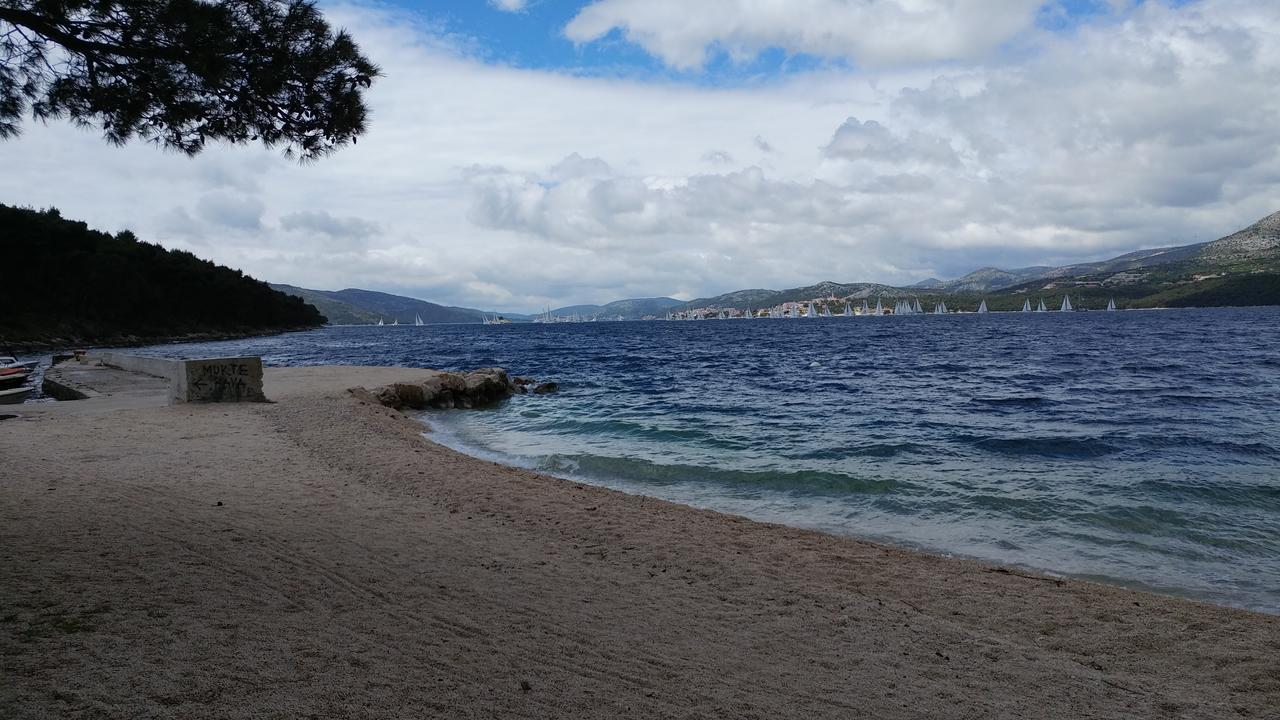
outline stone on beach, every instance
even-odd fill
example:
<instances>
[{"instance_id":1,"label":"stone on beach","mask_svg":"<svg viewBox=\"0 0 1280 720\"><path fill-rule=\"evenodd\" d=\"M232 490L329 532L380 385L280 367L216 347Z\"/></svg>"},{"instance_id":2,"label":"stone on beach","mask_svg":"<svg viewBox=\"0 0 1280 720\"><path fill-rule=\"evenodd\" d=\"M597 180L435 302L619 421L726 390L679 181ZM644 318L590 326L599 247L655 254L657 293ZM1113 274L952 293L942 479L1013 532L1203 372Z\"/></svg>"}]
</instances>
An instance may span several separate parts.
<instances>
[{"instance_id":1,"label":"stone on beach","mask_svg":"<svg viewBox=\"0 0 1280 720\"><path fill-rule=\"evenodd\" d=\"M481 368L464 374L442 371L428 371L430 376L418 383L397 383L369 390L371 397L381 404L396 409L410 408L416 410L429 409L472 408L490 406L524 390L523 386L512 381L503 368Z\"/></svg>"}]
</instances>

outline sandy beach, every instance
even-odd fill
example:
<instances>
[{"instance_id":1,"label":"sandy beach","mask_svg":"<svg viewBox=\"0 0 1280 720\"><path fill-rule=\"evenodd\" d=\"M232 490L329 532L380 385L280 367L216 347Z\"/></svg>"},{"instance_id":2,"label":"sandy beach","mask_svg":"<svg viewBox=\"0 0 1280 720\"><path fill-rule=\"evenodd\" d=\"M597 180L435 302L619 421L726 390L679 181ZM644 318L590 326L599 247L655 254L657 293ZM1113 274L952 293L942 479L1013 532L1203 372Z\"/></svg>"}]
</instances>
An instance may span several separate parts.
<instances>
[{"instance_id":1,"label":"sandy beach","mask_svg":"<svg viewBox=\"0 0 1280 720\"><path fill-rule=\"evenodd\" d=\"M415 380L412 369L321 367L267 370L267 404L167 405L155 388L29 409L0 423L0 713L3 718L1236 718L1280 718L1280 617L951 559L748 520L560 480L467 457L429 441L417 420L351 395L349 388Z\"/></svg>"}]
</instances>

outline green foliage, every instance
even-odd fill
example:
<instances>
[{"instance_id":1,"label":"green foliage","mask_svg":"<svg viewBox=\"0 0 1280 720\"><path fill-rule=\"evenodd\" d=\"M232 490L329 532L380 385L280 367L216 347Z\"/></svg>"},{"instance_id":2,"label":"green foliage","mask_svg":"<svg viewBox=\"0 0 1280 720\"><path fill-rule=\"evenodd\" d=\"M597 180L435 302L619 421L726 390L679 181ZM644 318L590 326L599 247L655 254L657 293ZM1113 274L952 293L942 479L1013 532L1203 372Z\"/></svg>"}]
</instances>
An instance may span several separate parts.
<instances>
[{"instance_id":1,"label":"green foliage","mask_svg":"<svg viewBox=\"0 0 1280 720\"><path fill-rule=\"evenodd\" d=\"M113 235L89 229L85 223L66 220L55 210L37 211L0 205L0 286L4 291L4 304L0 308L0 336L11 342L43 341L55 337L87 342L117 341L128 336L157 337L201 333L237 334L318 326L325 321L315 308L231 269L201 259L192 254L140 241L129 230Z\"/></svg>"},{"instance_id":2,"label":"green foliage","mask_svg":"<svg viewBox=\"0 0 1280 720\"><path fill-rule=\"evenodd\" d=\"M27 108L36 119L67 117L81 126L100 125L108 142L120 144L136 136L194 155L211 139L242 143L256 140L308 159L321 158L365 131L366 111L362 95L379 72L344 31L333 32L310 0L0 0L0 138L15 136Z\"/></svg>"}]
</instances>

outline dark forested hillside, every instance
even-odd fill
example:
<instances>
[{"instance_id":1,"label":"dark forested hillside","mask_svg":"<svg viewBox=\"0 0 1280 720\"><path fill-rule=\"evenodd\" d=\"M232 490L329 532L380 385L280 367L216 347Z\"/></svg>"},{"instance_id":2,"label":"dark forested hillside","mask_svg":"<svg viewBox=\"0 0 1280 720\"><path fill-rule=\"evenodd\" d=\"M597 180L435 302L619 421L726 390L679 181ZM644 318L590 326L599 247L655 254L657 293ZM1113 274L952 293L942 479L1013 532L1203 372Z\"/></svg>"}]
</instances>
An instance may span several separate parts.
<instances>
[{"instance_id":1,"label":"dark forested hillside","mask_svg":"<svg viewBox=\"0 0 1280 720\"><path fill-rule=\"evenodd\" d=\"M276 291L238 271L203 260L188 252L171 250L139 240L128 230L114 235L89 229L85 223L63 219L57 210L38 211L0 205L0 344L27 345L33 344L112 343L175 337L249 334L317 326L325 321L317 310L299 299Z\"/></svg>"}]
</instances>

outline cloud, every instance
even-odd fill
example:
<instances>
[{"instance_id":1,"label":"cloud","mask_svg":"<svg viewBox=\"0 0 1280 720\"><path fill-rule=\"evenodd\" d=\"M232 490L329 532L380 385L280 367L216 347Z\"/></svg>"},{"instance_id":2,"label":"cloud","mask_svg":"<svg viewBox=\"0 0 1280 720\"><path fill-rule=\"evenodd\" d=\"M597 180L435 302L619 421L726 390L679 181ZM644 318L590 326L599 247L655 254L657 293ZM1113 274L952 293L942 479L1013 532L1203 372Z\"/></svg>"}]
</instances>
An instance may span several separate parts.
<instances>
[{"instance_id":1,"label":"cloud","mask_svg":"<svg viewBox=\"0 0 1280 720\"><path fill-rule=\"evenodd\" d=\"M326 9L387 72L371 92L371 130L356 146L304 167L258 147L215 146L193 159L138 144L116 147L66 122L30 123L21 138L0 145L10 172L0 173L0 197L8 204L51 206L103 230L133 229L141 238L188 249L261 278L317 288L368 287L458 305L517 311L630 296L701 296L746 287L793 287L825 279L909 283L931 276L955 277L982 265L1016 266L1084 261L1147 247L1214 239L1278 209L1275 190L1280 180L1280 94L1279 5L1248 0L1204 0L1176 6L1150 1L1127 9L1123 20L1082 24L1062 34L1030 33L1014 54L897 69L831 67L733 88L597 77L508 67L483 61L434 35L433 26L364 6ZM700 4L690 4L691 23L705 14Z\"/></svg>"},{"instance_id":2,"label":"cloud","mask_svg":"<svg viewBox=\"0 0 1280 720\"><path fill-rule=\"evenodd\" d=\"M195 206L199 217L217 226L246 232L259 230L262 226L261 220L265 207L259 198L219 191L202 196Z\"/></svg>"},{"instance_id":3,"label":"cloud","mask_svg":"<svg viewBox=\"0 0 1280 720\"><path fill-rule=\"evenodd\" d=\"M378 226L374 223L355 217L335 217L323 210L295 212L284 216L280 219L281 227L286 230L294 230L312 233L320 233L336 239L362 240L377 232Z\"/></svg>"},{"instance_id":4,"label":"cloud","mask_svg":"<svg viewBox=\"0 0 1280 720\"><path fill-rule=\"evenodd\" d=\"M1037 11L1047 0L701 0L693 4L685 0L596 0L581 10L564 29L565 36L579 44L600 40L615 31L673 68L690 69L700 68L713 52L723 52L736 59L748 59L768 48L779 48L791 54L851 59L862 65L877 66L978 58L1033 25Z\"/></svg>"},{"instance_id":5,"label":"cloud","mask_svg":"<svg viewBox=\"0 0 1280 720\"><path fill-rule=\"evenodd\" d=\"M490 0L490 4L501 11L508 12L521 12L527 7L527 0Z\"/></svg>"},{"instance_id":6,"label":"cloud","mask_svg":"<svg viewBox=\"0 0 1280 720\"><path fill-rule=\"evenodd\" d=\"M851 116L836 131L823 150L825 157L849 160L868 160L904 165L913 161L944 166L955 165L959 160L954 150L946 139L915 131L906 136L898 136L876 121L863 122Z\"/></svg>"}]
</instances>

